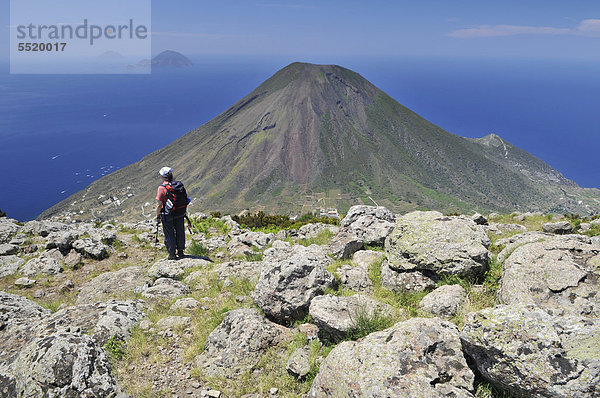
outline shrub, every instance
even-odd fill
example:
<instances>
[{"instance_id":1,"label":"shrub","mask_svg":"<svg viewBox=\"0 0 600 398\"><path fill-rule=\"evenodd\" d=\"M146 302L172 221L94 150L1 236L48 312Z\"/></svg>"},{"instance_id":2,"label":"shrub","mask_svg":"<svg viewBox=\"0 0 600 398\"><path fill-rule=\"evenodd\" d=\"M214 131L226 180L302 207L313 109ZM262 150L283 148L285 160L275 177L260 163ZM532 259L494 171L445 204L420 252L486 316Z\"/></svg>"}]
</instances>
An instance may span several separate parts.
<instances>
[{"instance_id":1,"label":"shrub","mask_svg":"<svg viewBox=\"0 0 600 398\"><path fill-rule=\"evenodd\" d=\"M104 348L105 350L113 359L118 360L122 359L125 353L125 342L121 339L115 336L113 336L105 343Z\"/></svg>"},{"instance_id":2,"label":"shrub","mask_svg":"<svg viewBox=\"0 0 600 398\"><path fill-rule=\"evenodd\" d=\"M201 243L194 241L193 240L188 248L187 247L188 254L196 256L208 256L209 252L210 251L201 244Z\"/></svg>"},{"instance_id":3,"label":"shrub","mask_svg":"<svg viewBox=\"0 0 600 398\"><path fill-rule=\"evenodd\" d=\"M347 334L347 338L351 340L356 340L374 332L386 329L393 325L393 319L390 317L382 315L379 311L374 311L374 314L368 314L364 309L358 313L356 318L352 320L353 324Z\"/></svg>"},{"instance_id":4,"label":"shrub","mask_svg":"<svg viewBox=\"0 0 600 398\"><path fill-rule=\"evenodd\" d=\"M248 214L240 216L232 216L232 219L238 223L244 228L248 228L254 231L272 232L275 233L284 229L296 229L304 225L311 223L321 223L338 225L340 221L336 218L326 217L321 217L308 213L300 217L296 220L291 220L288 216L279 214L273 215L268 215L261 211L260 211L255 214Z\"/></svg>"},{"instance_id":5,"label":"shrub","mask_svg":"<svg viewBox=\"0 0 600 398\"><path fill-rule=\"evenodd\" d=\"M0 209L0 217L6 217L6 213Z\"/></svg>"}]
</instances>

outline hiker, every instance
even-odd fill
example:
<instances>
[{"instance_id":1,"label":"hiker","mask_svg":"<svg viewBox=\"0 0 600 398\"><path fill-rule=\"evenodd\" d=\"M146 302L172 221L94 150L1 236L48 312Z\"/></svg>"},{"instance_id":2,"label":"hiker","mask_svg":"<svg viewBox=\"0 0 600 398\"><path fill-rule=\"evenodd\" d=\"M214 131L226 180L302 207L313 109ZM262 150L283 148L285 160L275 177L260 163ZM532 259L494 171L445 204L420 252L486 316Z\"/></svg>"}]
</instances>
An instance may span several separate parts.
<instances>
[{"instance_id":1,"label":"hiker","mask_svg":"<svg viewBox=\"0 0 600 398\"><path fill-rule=\"evenodd\" d=\"M184 219L186 216L186 209L189 202L184 186L180 181L173 181L173 170L169 167L162 167L159 172L164 182L158 187L157 194L156 222L158 228L158 223L162 222L164 235L164 241L168 254L168 260L174 260L184 257L185 241L185 232Z\"/></svg>"}]
</instances>

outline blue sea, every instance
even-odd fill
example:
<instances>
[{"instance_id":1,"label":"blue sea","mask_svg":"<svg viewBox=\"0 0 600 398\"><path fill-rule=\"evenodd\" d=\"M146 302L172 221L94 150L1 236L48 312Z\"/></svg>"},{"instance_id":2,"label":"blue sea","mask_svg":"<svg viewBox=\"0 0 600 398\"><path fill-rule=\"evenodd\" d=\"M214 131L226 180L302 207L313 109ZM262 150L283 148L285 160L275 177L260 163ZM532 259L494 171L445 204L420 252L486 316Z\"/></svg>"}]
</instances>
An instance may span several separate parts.
<instances>
[{"instance_id":1,"label":"blue sea","mask_svg":"<svg viewBox=\"0 0 600 398\"><path fill-rule=\"evenodd\" d=\"M600 83L599 64L587 62L564 61L427 58L336 58L316 57L305 59L265 57L190 57L196 65L183 69L155 70L149 75L9 75L7 64L0 64L0 167L5 185L0 206L9 216L23 221L35 218L44 210L103 176L138 160L215 117L281 68L294 61L338 64L356 71L401 103L449 132L468 137L479 137L493 132L542 159L582 186L600 187L598 152L600 141L599 101Z\"/></svg>"}]
</instances>

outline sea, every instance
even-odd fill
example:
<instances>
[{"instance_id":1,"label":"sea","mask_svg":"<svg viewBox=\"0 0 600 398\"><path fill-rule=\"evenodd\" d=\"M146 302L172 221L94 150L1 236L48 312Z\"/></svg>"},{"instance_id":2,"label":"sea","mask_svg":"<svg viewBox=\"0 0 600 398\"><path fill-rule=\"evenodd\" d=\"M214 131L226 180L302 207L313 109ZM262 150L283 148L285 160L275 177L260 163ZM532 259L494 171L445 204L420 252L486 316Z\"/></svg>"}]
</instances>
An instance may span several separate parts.
<instances>
[{"instance_id":1,"label":"sea","mask_svg":"<svg viewBox=\"0 0 600 398\"><path fill-rule=\"evenodd\" d=\"M34 219L43 211L100 178L138 160L208 121L222 112L284 66L295 61L342 65L357 72L405 106L451 133L467 137L479 137L493 133L542 159L582 186L600 188L598 153L600 146L600 63L591 61L516 59L480 59L421 57L334 57L318 56L301 58L274 56L189 56L195 65L187 68L154 70L148 75L10 75L8 63L0 63L0 171L4 185L0 199L0 209L10 217L23 221Z\"/></svg>"}]
</instances>

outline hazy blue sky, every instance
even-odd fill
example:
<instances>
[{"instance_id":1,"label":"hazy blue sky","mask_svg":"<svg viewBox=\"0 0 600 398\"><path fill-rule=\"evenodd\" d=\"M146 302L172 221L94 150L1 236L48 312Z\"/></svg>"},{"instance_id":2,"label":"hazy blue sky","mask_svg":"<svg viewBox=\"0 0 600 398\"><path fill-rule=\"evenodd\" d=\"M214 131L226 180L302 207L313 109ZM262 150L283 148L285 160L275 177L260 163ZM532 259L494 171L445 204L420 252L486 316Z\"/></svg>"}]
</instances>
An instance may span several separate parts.
<instances>
[{"instance_id":1,"label":"hazy blue sky","mask_svg":"<svg viewBox=\"0 0 600 398\"><path fill-rule=\"evenodd\" d=\"M457 1L442 0L418 1L296 1L226 1L212 2L191 0L193 1L153 1L153 46L156 52L166 48L175 48L187 53L268 54L318 55L444 55L475 57L485 56L504 57L573 58L600 60L600 2L596 0L582 1L549 0L493 1L479 0Z\"/></svg>"},{"instance_id":2,"label":"hazy blue sky","mask_svg":"<svg viewBox=\"0 0 600 398\"><path fill-rule=\"evenodd\" d=\"M241 0L204 1L194 0L153 0L152 5L153 52L157 53L164 49L174 49L189 54L257 54L307 56L314 55L344 56L351 55L373 55L386 56L409 55L476 57L525 57L600 60L600 2L596 0L575 1L555 0L505 0L501 1L473 0L460 1L440 0L409 1L321 0L259 0L255 1ZM1 0L1 20L5 34L0 35L3 58L7 55L9 20L9 0ZM60 10L61 0L54 0L53 4Z\"/></svg>"}]
</instances>

